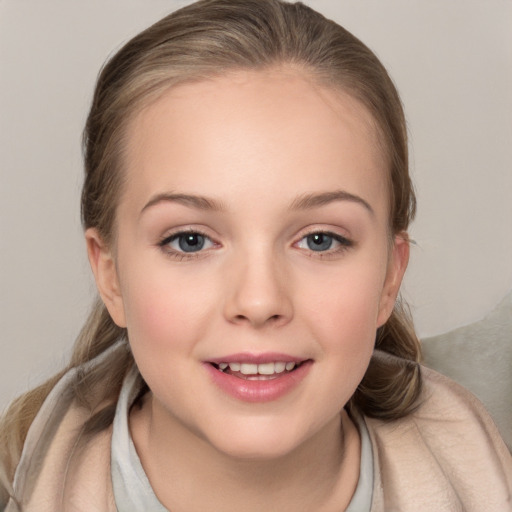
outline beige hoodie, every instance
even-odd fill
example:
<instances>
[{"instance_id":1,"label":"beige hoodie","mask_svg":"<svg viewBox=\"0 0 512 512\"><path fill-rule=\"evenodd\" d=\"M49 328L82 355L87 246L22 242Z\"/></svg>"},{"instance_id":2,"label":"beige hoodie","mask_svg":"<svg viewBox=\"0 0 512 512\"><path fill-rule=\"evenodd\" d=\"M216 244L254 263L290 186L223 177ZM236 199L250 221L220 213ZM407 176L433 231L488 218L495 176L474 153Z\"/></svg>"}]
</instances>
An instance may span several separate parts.
<instances>
[{"instance_id":1,"label":"beige hoodie","mask_svg":"<svg viewBox=\"0 0 512 512\"><path fill-rule=\"evenodd\" d=\"M432 370L423 368L424 388L420 406L416 412L402 419L388 422L365 417L372 444L374 463L374 482L372 512L463 512L512 512L512 457L489 416L479 401L463 388ZM5 511L13 512L116 512L113 495L110 468L111 427L85 439L81 431L90 413L75 403L69 385L76 374L72 371L63 378L48 397L30 429L13 485L20 507L11 499Z\"/></svg>"}]
</instances>

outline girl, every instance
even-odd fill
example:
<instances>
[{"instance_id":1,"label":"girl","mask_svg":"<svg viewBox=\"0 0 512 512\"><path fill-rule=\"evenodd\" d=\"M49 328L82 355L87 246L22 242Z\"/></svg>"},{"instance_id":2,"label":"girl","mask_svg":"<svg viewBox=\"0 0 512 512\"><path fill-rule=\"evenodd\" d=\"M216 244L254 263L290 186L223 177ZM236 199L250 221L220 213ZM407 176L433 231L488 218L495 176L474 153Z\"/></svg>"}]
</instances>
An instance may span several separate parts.
<instances>
[{"instance_id":1,"label":"girl","mask_svg":"<svg viewBox=\"0 0 512 512\"><path fill-rule=\"evenodd\" d=\"M511 510L512 461L490 418L477 401L460 387L419 365L420 346L397 296L409 257L408 225L414 215L415 200L408 172L405 122L398 94L379 60L351 34L304 5L271 0L204 0L173 13L134 38L113 57L100 74L84 136L86 174L82 197L82 215L89 258L101 299L79 337L69 366L49 381L16 401L2 420L2 502L8 511L190 511L275 510L334 511Z\"/></svg>"}]
</instances>

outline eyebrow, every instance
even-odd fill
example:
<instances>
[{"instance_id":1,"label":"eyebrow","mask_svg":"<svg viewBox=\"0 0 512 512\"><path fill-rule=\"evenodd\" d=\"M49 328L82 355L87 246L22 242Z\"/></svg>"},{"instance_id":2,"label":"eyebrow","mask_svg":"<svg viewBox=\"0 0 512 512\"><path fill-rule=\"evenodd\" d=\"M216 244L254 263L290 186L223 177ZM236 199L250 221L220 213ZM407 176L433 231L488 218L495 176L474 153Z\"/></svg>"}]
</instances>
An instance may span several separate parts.
<instances>
[{"instance_id":1,"label":"eyebrow","mask_svg":"<svg viewBox=\"0 0 512 512\"><path fill-rule=\"evenodd\" d=\"M361 205L370 213L374 216L374 211L370 204L362 198L358 196L342 190L328 192L305 194L300 196L291 203L290 210L305 210L323 206L339 201L345 201L354 202ZM192 208L209 211L225 211L226 209L222 203L214 199L203 196L179 193L161 193L152 197L141 210L141 215L148 209L158 204L167 202L176 203Z\"/></svg>"},{"instance_id":2,"label":"eyebrow","mask_svg":"<svg viewBox=\"0 0 512 512\"><path fill-rule=\"evenodd\" d=\"M298 210L305 210L323 206L338 201L347 201L356 203L361 205L370 213L374 216L374 211L368 202L359 196L350 193L342 190L335 191L332 191L320 193L306 194L301 196L294 200L291 206L291 209Z\"/></svg>"},{"instance_id":3,"label":"eyebrow","mask_svg":"<svg viewBox=\"0 0 512 512\"><path fill-rule=\"evenodd\" d=\"M149 200L141 210L140 215L148 209L158 204L167 202L174 203L178 203L188 207L210 211L224 211L225 209L222 203L214 199L201 196L178 193L162 193L154 196Z\"/></svg>"}]
</instances>

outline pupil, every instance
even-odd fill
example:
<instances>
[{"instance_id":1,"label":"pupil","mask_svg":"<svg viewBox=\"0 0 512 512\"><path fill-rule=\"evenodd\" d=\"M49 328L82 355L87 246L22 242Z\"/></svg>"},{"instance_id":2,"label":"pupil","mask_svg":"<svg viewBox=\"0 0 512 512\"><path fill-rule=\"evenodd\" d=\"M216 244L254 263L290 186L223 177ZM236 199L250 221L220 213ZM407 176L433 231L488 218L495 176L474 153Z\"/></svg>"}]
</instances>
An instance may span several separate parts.
<instances>
[{"instance_id":1,"label":"pupil","mask_svg":"<svg viewBox=\"0 0 512 512\"><path fill-rule=\"evenodd\" d=\"M193 233L191 234L184 235L179 238L179 243L180 249L186 252L195 252L200 250L204 246L205 240L203 235Z\"/></svg>"},{"instance_id":2,"label":"pupil","mask_svg":"<svg viewBox=\"0 0 512 512\"><path fill-rule=\"evenodd\" d=\"M307 238L307 243L310 250L317 251L324 251L330 249L332 242L332 237L321 233L310 235Z\"/></svg>"}]
</instances>

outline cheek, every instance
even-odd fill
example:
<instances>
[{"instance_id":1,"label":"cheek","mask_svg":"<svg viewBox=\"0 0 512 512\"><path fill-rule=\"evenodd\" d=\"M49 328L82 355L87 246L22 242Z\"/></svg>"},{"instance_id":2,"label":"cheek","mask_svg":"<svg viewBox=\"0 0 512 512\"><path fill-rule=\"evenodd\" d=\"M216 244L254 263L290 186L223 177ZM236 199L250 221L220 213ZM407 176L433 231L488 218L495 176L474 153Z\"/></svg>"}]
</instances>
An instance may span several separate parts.
<instances>
[{"instance_id":1,"label":"cheek","mask_svg":"<svg viewBox=\"0 0 512 512\"><path fill-rule=\"evenodd\" d=\"M127 286L122 290L130 342L135 352L139 352L144 348L144 355L158 357L158 353L192 350L195 342L204 334L211 311L210 305L215 302L205 283L198 282L198 276L189 275L185 272L171 272L168 268L158 269L149 265L140 268L130 265L130 280Z\"/></svg>"},{"instance_id":2,"label":"cheek","mask_svg":"<svg viewBox=\"0 0 512 512\"><path fill-rule=\"evenodd\" d=\"M308 311L307 316L310 330L322 348L324 353L339 365L343 366L344 372L364 371L373 350L377 327L377 323L383 280L383 271L376 264L372 266L362 265L348 267L335 272L331 272L328 279L322 281L329 284L326 290L319 290L307 300L303 302L302 307Z\"/></svg>"},{"instance_id":3,"label":"cheek","mask_svg":"<svg viewBox=\"0 0 512 512\"><path fill-rule=\"evenodd\" d=\"M347 403L353 395L367 370L374 348L376 332L376 320L378 308L378 296L372 282L366 283L366 288L363 281L354 278L353 282L347 279L340 283L329 299L320 299L316 316L320 321L315 323L315 329L322 356L320 360L322 371L320 378L326 391L327 400L325 406L330 413L335 413Z\"/></svg>"}]
</instances>

